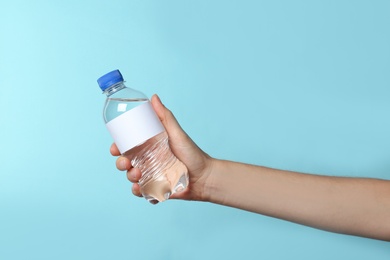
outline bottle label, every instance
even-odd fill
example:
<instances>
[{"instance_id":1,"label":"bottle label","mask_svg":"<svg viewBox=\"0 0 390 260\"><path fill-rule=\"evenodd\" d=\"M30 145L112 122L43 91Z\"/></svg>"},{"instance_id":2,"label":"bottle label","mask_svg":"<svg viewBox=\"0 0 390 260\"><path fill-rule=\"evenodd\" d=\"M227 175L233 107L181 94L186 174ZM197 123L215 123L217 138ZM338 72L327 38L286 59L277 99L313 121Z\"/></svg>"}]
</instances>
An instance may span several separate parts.
<instances>
[{"instance_id":1,"label":"bottle label","mask_svg":"<svg viewBox=\"0 0 390 260\"><path fill-rule=\"evenodd\" d=\"M119 150L121 154L122 154L140 144L160 133L166 131L155 112L150 102L148 101L128 111L108 122L106 126Z\"/></svg>"}]
</instances>

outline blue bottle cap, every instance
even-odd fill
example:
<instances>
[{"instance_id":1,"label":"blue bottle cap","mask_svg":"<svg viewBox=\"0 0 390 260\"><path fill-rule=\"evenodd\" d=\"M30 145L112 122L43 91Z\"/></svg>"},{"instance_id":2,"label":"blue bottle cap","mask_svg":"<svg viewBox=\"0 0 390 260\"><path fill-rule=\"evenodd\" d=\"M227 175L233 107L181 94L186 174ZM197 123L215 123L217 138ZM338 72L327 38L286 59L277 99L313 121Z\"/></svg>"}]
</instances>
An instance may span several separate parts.
<instances>
[{"instance_id":1,"label":"blue bottle cap","mask_svg":"<svg viewBox=\"0 0 390 260\"><path fill-rule=\"evenodd\" d=\"M97 80L98 84L102 91L104 91L111 86L117 83L122 82L124 81L123 77L119 70L114 70L104 75Z\"/></svg>"}]
</instances>

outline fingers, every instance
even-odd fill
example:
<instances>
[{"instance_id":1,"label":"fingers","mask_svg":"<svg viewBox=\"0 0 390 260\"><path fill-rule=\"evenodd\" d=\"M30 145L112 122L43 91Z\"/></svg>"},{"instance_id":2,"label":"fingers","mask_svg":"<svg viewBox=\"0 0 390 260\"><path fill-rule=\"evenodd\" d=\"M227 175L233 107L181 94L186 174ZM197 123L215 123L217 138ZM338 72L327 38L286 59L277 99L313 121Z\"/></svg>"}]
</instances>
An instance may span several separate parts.
<instances>
[{"instance_id":1,"label":"fingers","mask_svg":"<svg viewBox=\"0 0 390 260\"><path fill-rule=\"evenodd\" d=\"M124 171L127 170L127 179L131 182L133 183L132 190L133 194L136 196L140 197L142 196L138 182L140 180L141 176L141 171L137 168L135 168L131 167L131 163L130 162L127 158L123 157L119 157L116 162L116 167L120 170Z\"/></svg>"},{"instance_id":2,"label":"fingers","mask_svg":"<svg viewBox=\"0 0 390 260\"><path fill-rule=\"evenodd\" d=\"M132 192L135 196L142 197L142 194L141 194L139 185L136 183L134 183L132 187Z\"/></svg>"},{"instance_id":3,"label":"fingers","mask_svg":"<svg viewBox=\"0 0 390 260\"><path fill-rule=\"evenodd\" d=\"M117 144L113 143L110 148L110 153L114 156L119 156L120 154L119 150L116 145Z\"/></svg>"},{"instance_id":4,"label":"fingers","mask_svg":"<svg viewBox=\"0 0 390 260\"><path fill-rule=\"evenodd\" d=\"M113 143L110 148L110 153L114 156L120 156L116 161L116 166L118 170L123 171L127 171L127 177L129 181L133 183L132 190L132 192L135 196L142 197L142 196L138 182L141 177L141 172L138 168L133 168L129 159L120 155L120 153L115 143Z\"/></svg>"},{"instance_id":5,"label":"fingers","mask_svg":"<svg viewBox=\"0 0 390 260\"><path fill-rule=\"evenodd\" d=\"M116 165L117 169L121 171L130 170L131 168L132 167L129 159L125 157L121 156L116 160Z\"/></svg>"},{"instance_id":6,"label":"fingers","mask_svg":"<svg viewBox=\"0 0 390 260\"><path fill-rule=\"evenodd\" d=\"M120 156L116 161L116 166L118 170L123 171L127 171L127 177L129 181L133 183L132 190L132 192L135 196L142 197L142 195L138 182L141 177L141 171L138 169L132 167L129 159L119 155L121 155L115 143L113 143L110 148L110 153L114 156Z\"/></svg>"},{"instance_id":7,"label":"fingers","mask_svg":"<svg viewBox=\"0 0 390 260\"><path fill-rule=\"evenodd\" d=\"M141 171L137 168L133 168L131 165L130 161L125 157L119 157L116 162L116 168L117 166L118 170L124 171L126 170L127 172L127 176L128 180L134 183L138 182L141 177Z\"/></svg>"},{"instance_id":8,"label":"fingers","mask_svg":"<svg viewBox=\"0 0 390 260\"><path fill-rule=\"evenodd\" d=\"M129 181L133 183L132 189L132 193L136 196L140 197L142 196L138 182L141 177L141 172L140 170L136 168L133 168L127 172L127 177Z\"/></svg>"},{"instance_id":9,"label":"fingers","mask_svg":"<svg viewBox=\"0 0 390 260\"><path fill-rule=\"evenodd\" d=\"M127 171L127 177L129 181L135 183L139 181L141 177L141 171L137 168L133 168Z\"/></svg>"}]
</instances>

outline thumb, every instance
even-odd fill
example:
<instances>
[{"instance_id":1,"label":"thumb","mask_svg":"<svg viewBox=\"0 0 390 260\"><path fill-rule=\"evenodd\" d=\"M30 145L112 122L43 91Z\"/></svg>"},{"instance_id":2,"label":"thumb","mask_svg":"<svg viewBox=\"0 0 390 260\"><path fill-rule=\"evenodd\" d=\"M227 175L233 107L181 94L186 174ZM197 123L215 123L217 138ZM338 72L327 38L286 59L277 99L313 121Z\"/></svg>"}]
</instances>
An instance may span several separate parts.
<instances>
[{"instance_id":1,"label":"thumb","mask_svg":"<svg viewBox=\"0 0 390 260\"><path fill-rule=\"evenodd\" d=\"M168 135L174 135L176 136L181 134L179 133L183 131L180 126L173 114L173 113L162 104L161 100L158 95L156 95L156 94L152 96L151 101L153 107L157 115L164 126L168 133Z\"/></svg>"},{"instance_id":2,"label":"thumb","mask_svg":"<svg viewBox=\"0 0 390 260\"><path fill-rule=\"evenodd\" d=\"M162 104L161 100L157 94L154 94L151 99L151 102L154 109L161 122L165 121L165 113L166 107Z\"/></svg>"}]
</instances>

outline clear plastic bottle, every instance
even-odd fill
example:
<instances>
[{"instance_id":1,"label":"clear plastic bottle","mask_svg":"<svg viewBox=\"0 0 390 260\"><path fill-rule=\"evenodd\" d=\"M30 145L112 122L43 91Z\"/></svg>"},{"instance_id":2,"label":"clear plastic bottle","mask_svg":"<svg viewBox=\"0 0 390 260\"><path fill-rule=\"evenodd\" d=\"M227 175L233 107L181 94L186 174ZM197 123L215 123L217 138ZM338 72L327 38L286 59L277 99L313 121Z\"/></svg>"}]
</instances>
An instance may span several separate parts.
<instances>
[{"instance_id":1,"label":"clear plastic bottle","mask_svg":"<svg viewBox=\"0 0 390 260\"><path fill-rule=\"evenodd\" d=\"M107 97L104 107L103 112L104 121L118 148L122 155L130 159L132 166L141 170L142 176L139 182L142 195L150 202L154 204L168 199L172 194L184 190L188 184L188 175L186 166L172 153L168 144L168 136L163 126L154 111L148 98L142 93L133 89L126 87L122 76L119 70L114 70L104 75L98 79L98 83L103 92Z\"/></svg>"}]
</instances>

